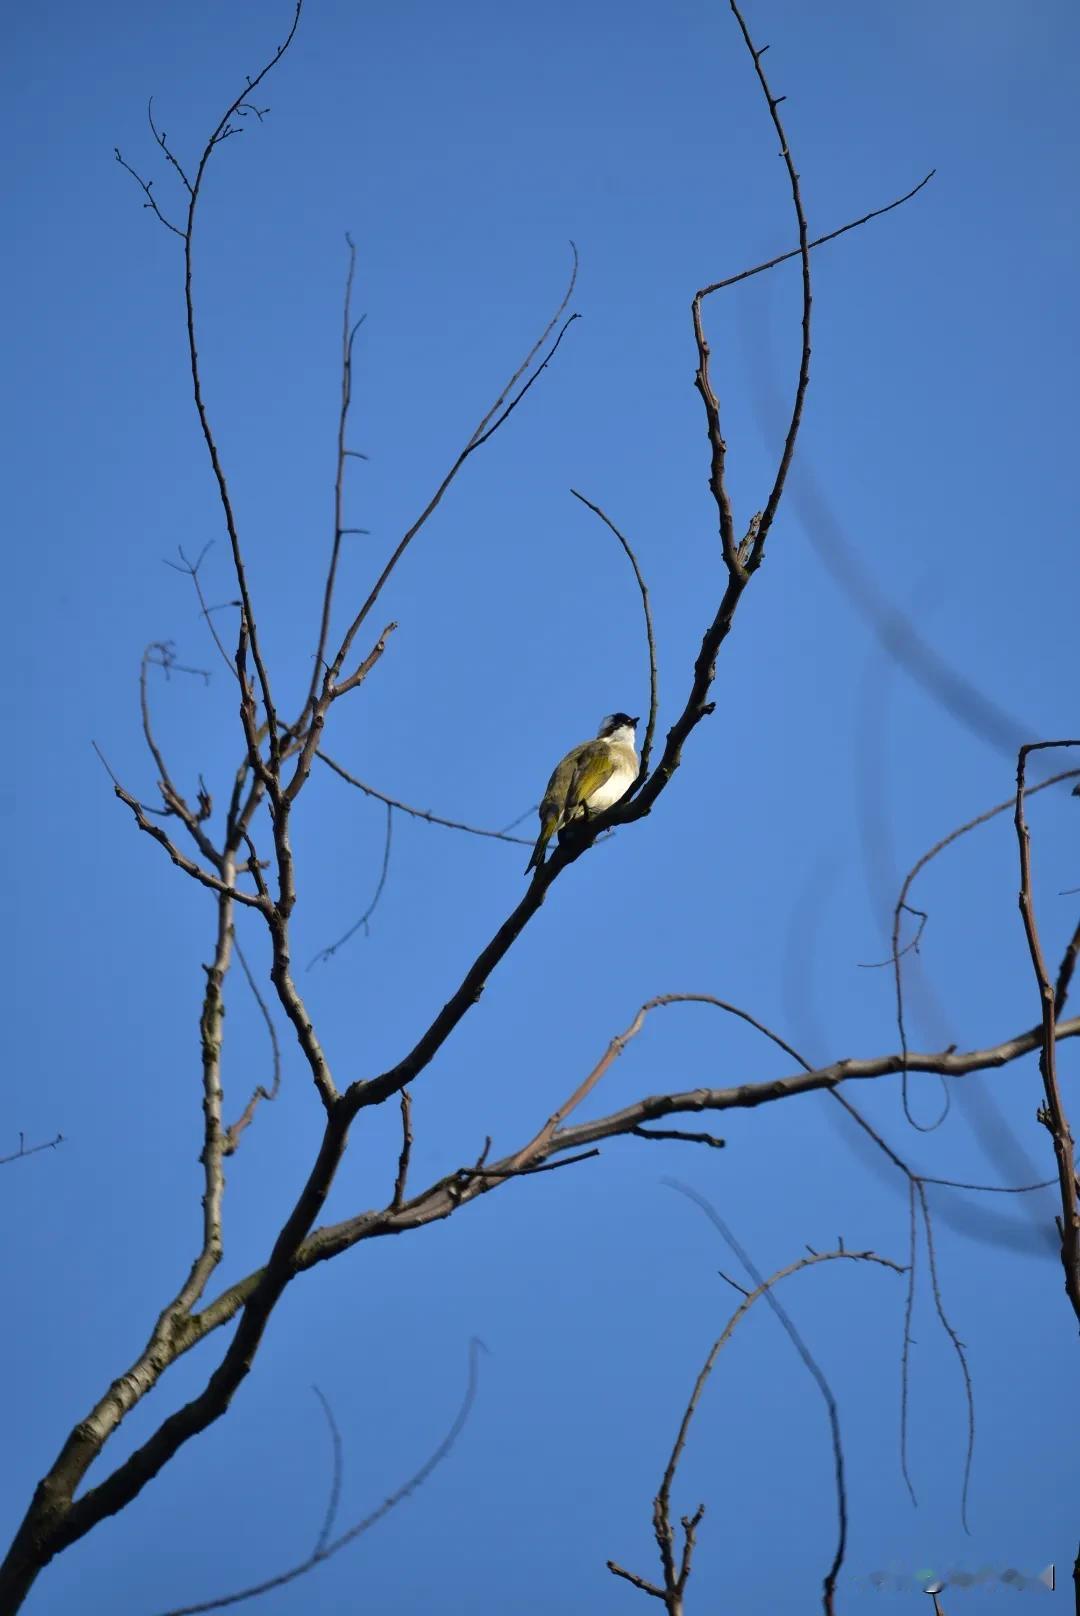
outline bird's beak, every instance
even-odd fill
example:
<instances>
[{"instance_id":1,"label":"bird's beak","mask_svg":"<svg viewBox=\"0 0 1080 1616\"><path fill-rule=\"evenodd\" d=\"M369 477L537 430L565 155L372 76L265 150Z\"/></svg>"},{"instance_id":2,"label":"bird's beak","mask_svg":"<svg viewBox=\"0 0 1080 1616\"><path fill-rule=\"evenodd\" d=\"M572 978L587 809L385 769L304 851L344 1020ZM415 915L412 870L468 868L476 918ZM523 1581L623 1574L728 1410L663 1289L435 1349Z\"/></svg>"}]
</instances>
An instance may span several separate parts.
<instances>
[{"instance_id":1,"label":"bird's beak","mask_svg":"<svg viewBox=\"0 0 1080 1616\"><path fill-rule=\"evenodd\" d=\"M636 728L640 721L640 716L632 719L631 722L632 727Z\"/></svg>"}]
</instances>

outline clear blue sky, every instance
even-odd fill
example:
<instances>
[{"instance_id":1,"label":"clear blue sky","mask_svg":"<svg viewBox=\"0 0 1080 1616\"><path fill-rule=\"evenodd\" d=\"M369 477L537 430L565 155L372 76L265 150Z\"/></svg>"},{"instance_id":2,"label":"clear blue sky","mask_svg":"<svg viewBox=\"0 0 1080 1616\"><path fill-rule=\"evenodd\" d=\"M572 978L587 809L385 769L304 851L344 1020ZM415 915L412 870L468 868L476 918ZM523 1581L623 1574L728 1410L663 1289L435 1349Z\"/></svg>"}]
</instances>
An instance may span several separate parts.
<instances>
[{"instance_id":1,"label":"clear blue sky","mask_svg":"<svg viewBox=\"0 0 1080 1616\"><path fill-rule=\"evenodd\" d=\"M661 661L661 734L679 707L721 575L687 307L694 288L793 244L783 169L734 24L721 3L520 5L310 0L296 43L264 94L272 116L217 153L202 213L199 294L207 394L239 510L256 599L279 687L297 702L308 674L329 534L344 230L357 240L360 337L350 511L342 604L359 597L557 301L577 241L581 321L515 418L470 464L384 597L400 628L375 676L336 712L331 747L347 767L418 806L498 827L535 802L552 762L609 710L647 705L638 600L622 554L567 489L601 502L633 539L652 587ZM415 1091L416 1182L525 1139L654 992L707 991L741 1003L821 1060L894 1048L889 976L857 967L886 953L887 912L902 874L937 836L1010 792L1014 760L950 716L890 659L821 559L838 527L872 585L1032 739L1076 733L1076 132L1071 106L1080 19L1070 3L747 0L797 152L812 232L830 229L940 172L913 204L816 255L814 378L791 493L721 661L716 706L655 813L573 868ZM287 27L290 5L60 3L12 19L6 92L9 791L14 984L0 1152L64 1131L63 1149L4 1169L7 1407L0 1512L6 1537L65 1433L139 1350L198 1233L198 1006L213 911L115 802L90 738L136 792L154 790L138 729L135 672L145 641L170 638L187 664L215 665L189 586L162 560L215 539L205 570L212 600L232 599L224 537L185 379L178 250L112 159L115 144L179 206L145 129L146 96L186 157ZM311 1383L330 1399L346 1443L343 1524L367 1512L427 1457L460 1400L470 1336L487 1343L478 1404L455 1453L412 1500L336 1561L261 1606L276 1613L631 1612L645 1597L608 1575L606 1557L654 1575L649 1506L693 1374L734 1299L715 1272L733 1261L701 1214L660 1182L674 1174L709 1195L765 1272L837 1237L905 1260L905 1188L816 1096L718 1119L726 1152L623 1140L590 1163L513 1185L444 1225L356 1250L292 1286L231 1414L37 1583L32 1615L144 1616L281 1570L311 1547L328 1483L327 1442ZM844 1265L791 1280L785 1302L837 1391L850 1471L851 1525L843 1609L878 1609L855 1580L885 1566L1071 1565L1078 1532L1076 1330L1047 1241L1053 1197L966 1199L953 1221L939 1191L939 1261L947 1308L970 1352L979 1417L968 1540L958 1518L965 1415L957 1366L923 1291L913 1327L911 1509L896 1459L903 1283ZM835 1535L828 1436L822 1404L777 1322L763 1309L740 1329L710 1385L679 1479L678 1508L707 1503L689 1609L813 1610ZM373 1073L407 1048L521 892L523 851L396 819L390 880L369 934L301 978L341 1079ZM928 874L913 1044L989 1044L1031 1025L1038 1011L1016 908L1016 844L1006 816L961 844ZM740 518L762 504L795 357L798 280L791 267L718 300L708 313ZM922 1171L1005 1184L1053 1172L1034 1059L962 1088L942 1131L910 1131L892 1079L852 1096ZM323 774L301 802L296 957L303 963L364 910L382 860L383 811ZM223 1283L257 1263L307 1169L320 1111L286 1029L284 1085L229 1166ZM766 1078L791 1064L743 1026L690 1007L658 1014L590 1103L597 1113L665 1088ZM178 779L225 794L238 754L231 692L220 672L155 687L158 729ZM1075 921L1079 802L1052 790L1032 804L1040 920L1055 961ZM383 1204L397 1151L393 1107L359 1128L328 1215ZM230 984L226 1078L230 1112L267 1070L264 1036L240 978ZM108 1451L110 1465L204 1381L217 1340L172 1371ZM1077 1049L1060 1060L1077 1131ZM244 940L265 977L266 941L245 924Z\"/></svg>"}]
</instances>

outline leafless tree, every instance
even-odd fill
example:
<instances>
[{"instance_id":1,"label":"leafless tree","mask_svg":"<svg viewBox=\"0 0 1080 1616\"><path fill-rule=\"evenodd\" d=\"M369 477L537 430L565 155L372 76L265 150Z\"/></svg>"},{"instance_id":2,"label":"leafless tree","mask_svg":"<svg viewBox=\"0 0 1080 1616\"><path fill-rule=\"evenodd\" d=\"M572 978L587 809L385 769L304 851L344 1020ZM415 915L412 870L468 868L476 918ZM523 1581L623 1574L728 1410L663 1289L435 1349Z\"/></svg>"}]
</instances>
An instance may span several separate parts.
<instances>
[{"instance_id":1,"label":"leafless tree","mask_svg":"<svg viewBox=\"0 0 1080 1616\"><path fill-rule=\"evenodd\" d=\"M360 1243L446 1219L515 1179L587 1161L614 1138L673 1139L718 1149L723 1139L673 1122L825 1090L863 1128L909 1188L908 1317L910 1321L917 1219L926 1232L935 1305L971 1388L962 1346L948 1319L936 1273L926 1183L896 1149L868 1124L848 1097L851 1084L917 1071L962 1078L1039 1053L1061 1202L1060 1240L1067 1295L1080 1320L1080 1230L1074 1149L1056 1065L1058 1044L1080 1034L1080 1017L1065 1014L1080 928L1055 970L1044 958L1031 896L1029 839L1024 816L1026 745L1020 753L1014 808L1019 843L1021 904L1033 965L1033 1024L984 1047L918 1052L909 1047L903 1019L902 957L900 918L911 911L909 881L899 899L890 966L896 971L900 1050L813 1065L747 1010L705 993L667 993L647 1001L563 1101L518 1147L492 1161L489 1144L477 1159L428 1184L411 1183L411 1093L568 868L615 827L627 834L674 788L683 754L715 707L716 662L763 560L792 462L811 374L812 249L905 203L928 183L842 227L811 239L797 169L762 58L736 0L728 0L779 143L799 245L790 253L702 287L691 299L691 324L708 446L708 481L717 516L724 585L707 609L673 721L660 741L657 668L648 589L630 542L597 502L578 494L626 552L640 594L651 696L639 778L623 800L561 841L474 959L462 962L457 987L394 1065L367 1076L344 1079L325 1047L293 971L291 923L299 889L291 820L317 760L387 808L385 854L372 908L386 883L395 814L414 814L464 833L515 839L510 829L483 829L415 808L354 777L329 752L337 705L375 675L397 625L375 616L394 569L465 467L519 407L554 358L570 324L577 263L554 313L391 552L363 601L350 603L344 633L333 632L339 563L347 526L345 500L355 337L351 245L344 295L334 523L310 684L298 713L284 712L260 628L252 570L205 397L200 366L194 249L208 168L219 147L266 113L259 100L264 81L288 50L302 18L299 0L287 37L226 107L192 167L183 162L149 111L151 135L176 184L182 210L175 217L140 169L115 153L142 190L145 207L179 242L184 264L184 311L193 399L228 541L239 611L235 642L225 639L203 594L200 558L181 556L235 695L240 763L225 792L213 794L201 780L193 800L174 778L153 728L148 678L150 667L181 672L170 645L148 646L140 674L142 728L157 776L160 801L144 802L113 775L114 792L143 834L214 900L213 943L199 1018L203 1123L201 1229L187 1273L166 1289L144 1347L68 1432L33 1495L0 1572L0 1611L15 1612L48 1562L133 1501L186 1444L222 1417L251 1369L282 1295L303 1273ZM226 1112L223 1018L226 981L237 957L273 1036L271 1010L236 943L236 911L249 910L265 928L272 952L270 986L306 1064L323 1134L291 1209L278 1228L266 1229L266 1258L246 1276L215 1292L212 1283L223 1252L225 1164L279 1084L277 1043L270 1082L246 1085L233 1111ZM795 381L782 448L758 512L739 522L729 490L723 418L705 325L706 303L722 289L795 255L801 270L801 326ZM658 1093L588 1121L574 1116L654 1010L689 1002L704 1003L748 1023L789 1056L795 1069L779 1078ZM864 1251L836 1251L806 1257L753 1289L714 1346L685 1415L655 1503L654 1524L664 1577L660 1584L611 1567L681 1613L701 1509L684 1519L681 1551L670 1519L670 1490L698 1397L721 1346L752 1302L794 1269L840 1258L897 1264ZM401 1145L387 1165L385 1203L330 1224L318 1221L361 1112L393 1103L401 1108ZM93 1485L84 1486L91 1464L103 1469L109 1446L127 1416L189 1350L222 1342L199 1390ZM326 1526L307 1569L340 1546ZM842 1539L824 1589L827 1609L842 1554ZM213 795L227 806L215 820Z\"/></svg>"}]
</instances>

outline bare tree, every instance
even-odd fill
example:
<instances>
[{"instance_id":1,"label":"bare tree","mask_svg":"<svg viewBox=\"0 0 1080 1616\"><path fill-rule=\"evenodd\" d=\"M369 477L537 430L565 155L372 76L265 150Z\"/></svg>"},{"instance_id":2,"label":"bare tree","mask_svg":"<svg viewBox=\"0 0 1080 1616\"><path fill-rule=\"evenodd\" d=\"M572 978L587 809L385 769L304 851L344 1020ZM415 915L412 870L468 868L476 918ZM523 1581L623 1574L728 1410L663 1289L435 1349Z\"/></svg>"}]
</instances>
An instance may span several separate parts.
<instances>
[{"instance_id":1,"label":"bare tree","mask_svg":"<svg viewBox=\"0 0 1080 1616\"><path fill-rule=\"evenodd\" d=\"M169 644L149 645L140 670L141 727L158 779L159 802L144 802L109 770L117 799L179 870L213 896L212 948L199 1019L203 1126L201 1228L188 1270L165 1291L144 1347L64 1436L56 1457L38 1484L0 1571L0 1611L15 1612L49 1561L131 1503L184 1446L222 1417L254 1364L276 1308L294 1279L364 1241L413 1230L452 1216L515 1179L584 1162L620 1135L722 1147L721 1137L671 1120L777 1103L795 1095L824 1090L854 1119L907 1184L910 1210L909 1324L918 1218L925 1231L937 1314L958 1355L970 1404L970 1379L961 1343L946 1313L937 1276L925 1184L954 1182L920 1175L860 1114L840 1086L920 1071L958 1079L1039 1053L1061 1198L1060 1245L1069 1300L1080 1319L1080 1241L1074 1148L1055 1062L1059 1044L1080 1034L1080 1017L1065 1014L1080 931L1055 969L1044 958L1033 909L1024 807L1026 745L1020 755L1015 811L1021 854L1021 901L1036 979L1039 1017L1007 1038L965 1049L914 1051L907 1045L901 985L902 944L898 917L911 911L909 882L899 900L890 964L896 971L900 1050L814 1065L747 1010L705 993L667 993L648 1000L550 1115L518 1147L492 1160L489 1142L475 1160L429 1183L411 1183L413 1135L409 1096L566 871L615 828L627 834L673 790L684 752L717 705L714 686L719 655L764 558L792 463L811 375L812 250L910 200L931 176L894 201L815 239L809 234L799 175L775 96L737 0L728 0L779 143L798 241L796 250L702 287L691 299L691 322L724 584L708 605L671 725L660 740L657 659L647 584L632 544L597 501L576 495L613 534L629 561L642 604L651 698L638 780L620 802L566 834L473 960L462 962L456 988L399 1059L378 1073L346 1079L329 1054L294 973L292 922L299 886L291 822L316 760L386 807L385 853L364 927L388 877L394 814L415 815L463 833L514 840L511 828L483 829L408 804L359 779L332 756L330 734L341 702L375 676L397 625L376 615L396 567L468 463L514 414L556 356L571 323L577 261L555 310L388 557L362 601L349 603L344 632L333 629L342 540L349 534L344 492L353 386L355 257L350 247L344 294L333 535L314 640L313 674L298 713L282 709L278 679L265 651L250 560L204 394L200 357L195 248L208 169L220 146L265 115L262 84L289 49L301 20L300 0L286 38L228 105L191 166L183 161L148 110L152 138L176 185L180 212L160 202L152 180L117 151L117 162L135 178L151 215L180 243L192 395L228 541L239 611L235 642L220 631L201 587L201 558L182 557L235 697L240 763L223 793L200 782L194 798L180 789L152 727L149 669L182 671ZM280 1062L275 1040L270 1081L243 1084L233 1110L226 1110L223 994L237 957L274 1039L271 1009L236 942L237 911L251 911L270 938L272 999L291 1025L321 1118L322 1137L287 1217L265 1233L266 1259L243 1278L213 1291L223 1249L225 1160L240 1147L261 1106L278 1092ZM744 522L737 518L730 491L722 406L705 323L706 303L718 292L795 254L801 269L801 318L796 373L783 444L759 509ZM661 1092L586 1121L575 1115L655 1009L702 1002L749 1023L789 1056L796 1069L779 1078ZM681 1613L701 1510L684 1518L681 1551L671 1521L671 1486L698 1398L721 1346L751 1303L796 1269L843 1257L900 1266L867 1251L836 1251L808 1256L755 1286L710 1352L679 1430L653 1510L663 1582L611 1568ZM401 1142L386 1170L386 1200L333 1223L319 1223L358 1116L387 1103L401 1107ZM92 1485L84 1485L128 1415L189 1350L224 1340L198 1391ZM355 1535L332 1541L328 1525L301 1575ZM843 1551L843 1533L824 1587L830 1604ZM227 1602L277 1586L278 1577Z\"/></svg>"}]
</instances>

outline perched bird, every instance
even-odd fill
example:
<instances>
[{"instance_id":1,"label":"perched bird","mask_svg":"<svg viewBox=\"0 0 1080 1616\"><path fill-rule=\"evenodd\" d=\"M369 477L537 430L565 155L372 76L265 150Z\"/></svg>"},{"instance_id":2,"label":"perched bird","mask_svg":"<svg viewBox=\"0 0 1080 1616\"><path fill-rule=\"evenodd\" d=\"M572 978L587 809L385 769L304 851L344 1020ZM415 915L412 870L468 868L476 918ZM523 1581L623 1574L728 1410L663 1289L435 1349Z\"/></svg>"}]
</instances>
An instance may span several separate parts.
<instances>
[{"instance_id":1,"label":"perched bird","mask_svg":"<svg viewBox=\"0 0 1080 1616\"><path fill-rule=\"evenodd\" d=\"M634 742L638 719L619 712L604 717L595 739L581 743L570 750L552 773L539 808L541 830L525 873L541 865L551 836L573 821L602 812L616 803L639 775L639 761Z\"/></svg>"}]
</instances>

